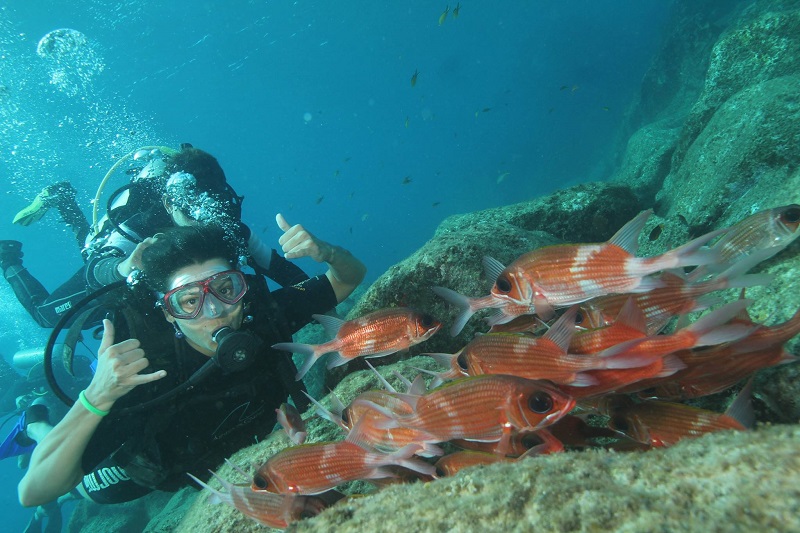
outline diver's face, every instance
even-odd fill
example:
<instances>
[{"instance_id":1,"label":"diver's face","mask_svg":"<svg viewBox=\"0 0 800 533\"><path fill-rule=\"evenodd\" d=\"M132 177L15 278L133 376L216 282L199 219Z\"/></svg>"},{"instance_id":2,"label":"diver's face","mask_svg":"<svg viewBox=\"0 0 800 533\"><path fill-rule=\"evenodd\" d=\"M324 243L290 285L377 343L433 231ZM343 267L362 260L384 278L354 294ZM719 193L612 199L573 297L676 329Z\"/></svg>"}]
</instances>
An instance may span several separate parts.
<instances>
[{"instance_id":1,"label":"diver's face","mask_svg":"<svg viewBox=\"0 0 800 533\"><path fill-rule=\"evenodd\" d=\"M241 299L236 304L229 305L222 302L212 294L208 293L204 296L203 311L194 319L178 319L165 312L167 321L176 324L185 337L187 342L192 348L209 357L215 354L218 344L212 340L212 334L221 327L229 326L237 330L242 324L244 303ZM176 271L169 279L168 291L193 282L203 281L213 275L232 269L231 265L226 260L219 258L184 267Z\"/></svg>"}]
</instances>

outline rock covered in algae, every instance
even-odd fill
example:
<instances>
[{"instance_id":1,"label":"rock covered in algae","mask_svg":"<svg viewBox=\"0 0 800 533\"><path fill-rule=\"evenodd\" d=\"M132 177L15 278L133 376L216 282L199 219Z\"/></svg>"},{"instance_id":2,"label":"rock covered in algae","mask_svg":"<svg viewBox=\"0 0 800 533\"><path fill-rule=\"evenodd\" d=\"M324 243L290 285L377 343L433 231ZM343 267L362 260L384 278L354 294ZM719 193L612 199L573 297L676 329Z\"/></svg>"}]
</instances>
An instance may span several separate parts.
<instances>
[{"instance_id":1,"label":"rock covered in algae","mask_svg":"<svg viewBox=\"0 0 800 533\"><path fill-rule=\"evenodd\" d=\"M619 531L644 532L689 531L800 531L800 457L797 452L800 430L798 426L773 426L750 432L725 432L683 441L669 449L635 453L616 453L608 451L569 452L525 460L521 462L466 469L454 477L423 484L390 487L373 495L342 502L312 519L297 522L289 530L300 532L361 531Z\"/></svg>"}]
</instances>

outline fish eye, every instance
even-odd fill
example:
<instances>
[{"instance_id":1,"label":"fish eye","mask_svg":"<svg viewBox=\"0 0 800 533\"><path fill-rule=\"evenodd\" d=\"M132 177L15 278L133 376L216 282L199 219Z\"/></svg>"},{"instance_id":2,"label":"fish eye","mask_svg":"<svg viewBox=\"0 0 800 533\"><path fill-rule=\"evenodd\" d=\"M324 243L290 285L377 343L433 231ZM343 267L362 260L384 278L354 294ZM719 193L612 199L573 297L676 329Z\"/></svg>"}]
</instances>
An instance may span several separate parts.
<instances>
[{"instance_id":1,"label":"fish eye","mask_svg":"<svg viewBox=\"0 0 800 533\"><path fill-rule=\"evenodd\" d=\"M257 488L261 490L265 490L268 488L269 484L267 480L262 476L258 474L254 476L253 481L253 485Z\"/></svg>"},{"instance_id":2,"label":"fish eye","mask_svg":"<svg viewBox=\"0 0 800 533\"><path fill-rule=\"evenodd\" d=\"M420 320L422 326L426 328L430 328L434 326L435 325L435 321L432 316L427 314L423 314Z\"/></svg>"},{"instance_id":3,"label":"fish eye","mask_svg":"<svg viewBox=\"0 0 800 533\"><path fill-rule=\"evenodd\" d=\"M341 418L344 423L349 426L350 424L350 418L349 409L345 409L341 414Z\"/></svg>"},{"instance_id":4,"label":"fish eye","mask_svg":"<svg viewBox=\"0 0 800 533\"><path fill-rule=\"evenodd\" d=\"M462 353L458 356L456 360L458 365L463 371L467 371L468 369L468 364L466 356L466 355L462 350Z\"/></svg>"},{"instance_id":5,"label":"fish eye","mask_svg":"<svg viewBox=\"0 0 800 533\"><path fill-rule=\"evenodd\" d=\"M793 207L786 210L781 216L784 221L793 224L800 222L800 208Z\"/></svg>"},{"instance_id":6,"label":"fish eye","mask_svg":"<svg viewBox=\"0 0 800 533\"><path fill-rule=\"evenodd\" d=\"M495 285L499 292L506 294L511 292L512 286L509 280L505 276L501 276L496 280Z\"/></svg>"},{"instance_id":7,"label":"fish eye","mask_svg":"<svg viewBox=\"0 0 800 533\"><path fill-rule=\"evenodd\" d=\"M447 477L448 475L448 473L442 468L437 466L435 467L436 475L439 477Z\"/></svg>"},{"instance_id":8,"label":"fish eye","mask_svg":"<svg viewBox=\"0 0 800 533\"><path fill-rule=\"evenodd\" d=\"M574 322L576 325L581 325L584 321L584 317L583 313L580 311L576 313L576 314Z\"/></svg>"},{"instance_id":9,"label":"fish eye","mask_svg":"<svg viewBox=\"0 0 800 533\"><path fill-rule=\"evenodd\" d=\"M552 396L548 393L543 391L538 391L529 398L528 403L529 408L534 412L540 414L546 413L553 408L554 404Z\"/></svg>"}]
</instances>

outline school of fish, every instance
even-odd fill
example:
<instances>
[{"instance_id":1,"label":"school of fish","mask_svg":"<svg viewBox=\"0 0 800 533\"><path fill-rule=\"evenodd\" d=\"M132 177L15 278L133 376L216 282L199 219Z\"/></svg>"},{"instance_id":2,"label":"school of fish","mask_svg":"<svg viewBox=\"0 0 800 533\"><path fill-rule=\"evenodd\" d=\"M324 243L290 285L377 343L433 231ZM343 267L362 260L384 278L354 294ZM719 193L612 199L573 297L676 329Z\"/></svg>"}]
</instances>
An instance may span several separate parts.
<instances>
[{"instance_id":1,"label":"school of fish","mask_svg":"<svg viewBox=\"0 0 800 533\"><path fill-rule=\"evenodd\" d=\"M669 446L683 439L721 430L745 430L752 426L751 378L724 414L693 407L680 402L723 391L752 376L759 369L796 361L783 345L800 332L800 309L786 322L769 326L753 322L746 310L751 301L744 298L725 304L711 293L719 290L769 284L771 277L747 272L787 247L800 233L800 206L794 204L757 212L729 229L712 232L664 254L645 258L636 257L638 237L651 211L642 212L605 243L554 245L527 252L506 267L492 258L484 258L484 269L494 282L489 295L468 298L442 286L433 290L460 310L450 334L456 335L477 310L496 310L486 320L491 330L476 337L455 354L428 354L444 366L427 386L421 374L412 381L398 375L406 388L399 392L378 374L385 389L364 392L346 406L331 393L329 410L315 400L316 413L342 428L345 438L336 442L302 444L306 434L300 413L286 403L278 411L278 420L295 444L267 459L252 475L239 470L249 481L238 485L219 478L222 491L193 478L213 493L212 501L227 503L262 524L278 528L318 513L344 496L334 488L349 481L370 480L379 484L454 475L465 467L523 460L532 456L599 446L625 451ZM298 379L323 355L330 352L329 368L359 357L381 357L430 339L443 325L426 314L407 308L390 308L348 321L326 316L317 317L333 339L323 345L279 344L274 347L307 355ZM690 324L686 315L717 306ZM679 317L673 328L665 329L674 317Z\"/></svg>"}]
</instances>

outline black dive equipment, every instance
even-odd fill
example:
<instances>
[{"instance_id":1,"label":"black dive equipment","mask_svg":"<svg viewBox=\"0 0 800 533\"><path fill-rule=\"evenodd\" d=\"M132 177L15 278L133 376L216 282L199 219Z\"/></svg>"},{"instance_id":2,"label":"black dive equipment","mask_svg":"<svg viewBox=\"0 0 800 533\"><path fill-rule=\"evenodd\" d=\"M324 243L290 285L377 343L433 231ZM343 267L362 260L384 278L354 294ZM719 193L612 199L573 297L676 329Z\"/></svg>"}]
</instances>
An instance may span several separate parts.
<instances>
[{"instance_id":1,"label":"black dive equipment","mask_svg":"<svg viewBox=\"0 0 800 533\"><path fill-rule=\"evenodd\" d=\"M151 408L193 388L219 369L225 374L243 371L252 365L259 350L263 344L262 340L252 332L244 330L235 330L228 325L215 331L212 335L213 340L218 343L216 353L208 361L183 383L171 390L153 399L136 406L122 409L112 414L114 416L123 416ZM82 310L94 300L116 289L139 282L134 276L130 276L128 280L122 280L103 287L86 296L61 317L51 333L44 351L44 370L47 381L56 396L70 408L76 401L68 396L56 381L52 366L53 352L58 336L72 317ZM245 317L245 323L250 321L253 317Z\"/></svg>"}]
</instances>

